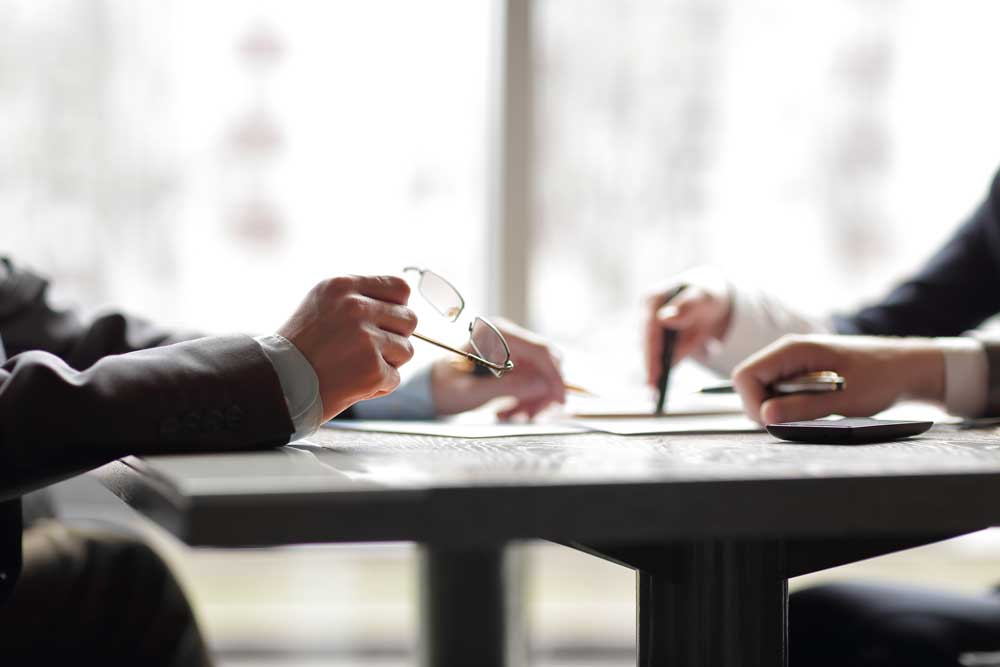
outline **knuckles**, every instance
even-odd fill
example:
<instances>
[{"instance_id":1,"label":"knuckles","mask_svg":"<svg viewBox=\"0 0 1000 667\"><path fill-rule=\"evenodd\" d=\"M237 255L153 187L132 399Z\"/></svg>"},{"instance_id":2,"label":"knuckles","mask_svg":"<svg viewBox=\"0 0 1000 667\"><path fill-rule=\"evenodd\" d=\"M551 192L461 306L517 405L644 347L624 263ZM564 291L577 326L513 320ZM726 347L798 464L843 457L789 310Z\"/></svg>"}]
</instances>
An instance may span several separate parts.
<instances>
[{"instance_id":1,"label":"knuckles","mask_svg":"<svg viewBox=\"0 0 1000 667\"><path fill-rule=\"evenodd\" d=\"M316 289L324 299L335 298L355 290L357 279L352 276L338 276L321 281L318 285Z\"/></svg>"},{"instance_id":2,"label":"knuckles","mask_svg":"<svg viewBox=\"0 0 1000 667\"><path fill-rule=\"evenodd\" d=\"M384 278L387 287L395 293L403 303L407 302L411 294L411 289L408 283L402 278L395 276L386 276Z\"/></svg>"},{"instance_id":3,"label":"knuckles","mask_svg":"<svg viewBox=\"0 0 1000 667\"><path fill-rule=\"evenodd\" d=\"M344 315L354 321L363 321L368 318L370 309L366 298L358 294L349 294L338 299L339 310Z\"/></svg>"},{"instance_id":4,"label":"knuckles","mask_svg":"<svg viewBox=\"0 0 1000 667\"><path fill-rule=\"evenodd\" d=\"M404 322L404 335L408 337L414 332L418 324L418 318L415 312L408 308L403 308L402 318Z\"/></svg>"}]
</instances>

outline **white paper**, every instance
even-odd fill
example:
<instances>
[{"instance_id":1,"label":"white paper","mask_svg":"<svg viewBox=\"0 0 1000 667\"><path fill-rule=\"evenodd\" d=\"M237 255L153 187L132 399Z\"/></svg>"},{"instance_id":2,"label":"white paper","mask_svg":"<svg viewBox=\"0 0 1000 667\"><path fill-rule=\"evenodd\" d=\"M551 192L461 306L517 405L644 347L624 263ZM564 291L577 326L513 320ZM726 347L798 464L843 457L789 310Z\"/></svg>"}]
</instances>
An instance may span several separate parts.
<instances>
[{"instance_id":1,"label":"white paper","mask_svg":"<svg viewBox=\"0 0 1000 667\"><path fill-rule=\"evenodd\" d=\"M475 439L520 436L558 435L584 432L588 430L576 424L560 423L506 423L484 420L478 422L460 419L453 420L429 420L409 421L387 420L337 420L326 423L324 427L333 429L372 432L394 433Z\"/></svg>"},{"instance_id":2,"label":"white paper","mask_svg":"<svg viewBox=\"0 0 1000 667\"><path fill-rule=\"evenodd\" d=\"M762 432L763 428L743 414L710 414L706 415L672 415L629 418L618 417L603 419L577 419L573 423L590 430L620 435L721 433L742 432Z\"/></svg>"},{"instance_id":3,"label":"white paper","mask_svg":"<svg viewBox=\"0 0 1000 667\"><path fill-rule=\"evenodd\" d=\"M654 416L655 401L651 399L643 401L641 397L629 396L618 398L581 399L576 397L567 405L566 412L575 419L634 418L641 419ZM738 395L713 395L693 394L689 393L671 394L666 403L666 415L697 416L723 414L737 414L743 412Z\"/></svg>"}]
</instances>

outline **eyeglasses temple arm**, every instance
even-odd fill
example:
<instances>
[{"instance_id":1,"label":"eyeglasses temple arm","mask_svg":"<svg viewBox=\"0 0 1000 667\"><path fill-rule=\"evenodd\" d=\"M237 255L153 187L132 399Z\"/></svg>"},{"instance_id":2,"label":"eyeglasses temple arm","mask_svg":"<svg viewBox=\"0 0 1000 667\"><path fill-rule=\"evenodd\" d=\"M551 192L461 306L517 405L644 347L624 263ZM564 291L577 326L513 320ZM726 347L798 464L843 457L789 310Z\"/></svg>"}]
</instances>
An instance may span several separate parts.
<instances>
[{"instance_id":1,"label":"eyeglasses temple arm","mask_svg":"<svg viewBox=\"0 0 1000 667\"><path fill-rule=\"evenodd\" d=\"M454 347L421 334L413 331L412 336L417 338L423 341L464 357L469 360L487 367L504 371L511 369L503 367L488 361L476 355Z\"/></svg>"}]
</instances>

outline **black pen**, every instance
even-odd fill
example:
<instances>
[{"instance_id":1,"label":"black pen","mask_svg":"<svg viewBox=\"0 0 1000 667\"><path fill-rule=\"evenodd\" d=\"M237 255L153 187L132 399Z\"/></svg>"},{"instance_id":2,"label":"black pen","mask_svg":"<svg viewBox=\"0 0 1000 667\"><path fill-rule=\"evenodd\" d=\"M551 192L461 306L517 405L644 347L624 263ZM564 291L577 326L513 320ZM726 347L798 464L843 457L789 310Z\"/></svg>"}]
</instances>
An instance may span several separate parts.
<instances>
[{"instance_id":1,"label":"black pen","mask_svg":"<svg viewBox=\"0 0 1000 667\"><path fill-rule=\"evenodd\" d=\"M661 369L657 384L658 394L655 412L656 415L662 415L664 411L674 351L678 332L674 329L664 328L662 332L661 361ZM668 296L663 305L667 305L681 293L687 286L682 284L674 289Z\"/></svg>"},{"instance_id":2,"label":"black pen","mask_svg":"<svg viewBox=\"0 0 1000 667\"><path fill-rule=\"evenodd\" d=\"M784 395L802 393L820 393L841 391L845 389L846 383L843 377L833 371L820 371L797 376L776 382L769 386L770 392L775 395ZM697 391L702 394L730 394L735 393L735 389L731 382L725 382L704 387Z\"/></svg>"}]
</instances>

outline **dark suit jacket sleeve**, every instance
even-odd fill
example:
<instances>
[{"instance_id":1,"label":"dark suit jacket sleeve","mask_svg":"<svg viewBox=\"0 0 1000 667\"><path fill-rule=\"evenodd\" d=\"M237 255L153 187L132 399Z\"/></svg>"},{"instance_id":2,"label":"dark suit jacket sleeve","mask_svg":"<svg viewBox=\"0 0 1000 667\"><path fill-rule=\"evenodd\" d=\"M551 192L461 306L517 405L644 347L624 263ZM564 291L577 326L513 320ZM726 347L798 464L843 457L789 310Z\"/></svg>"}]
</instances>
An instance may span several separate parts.
<instances>
[{"instance_id":1,"label":"dark suit jacket sleeve","mask_svg":"<svg viewBox=\"0 0 1000 667\"><path fill-rule=\"evenodd\" d=\"M72 311L53 308L48 301L48 282L38 275L19 268L6 258L0 258L0 334L9 357L28 350L43 350L60 357L76 370L84 370L103 357L168 344L196 337L195 333L181 334L165 331L140 318L111 312L85 322Z\"/></svg>"},{"instance_id":2,"label":"dark suit jacket sleeve","mask_svg":"<svg viewBox=\"0 0 1000 667\"><path fill-rule=\"evenodd\" d=\"M47 303L47 282L33 274L18 270L6 259L0 261L0 333L10 359L0 367L0 602L10 594L20 564L20 494L128 454L157 454L262 448L285 444L293 430L276 372L258 344L247 336L210 337L173 344L181 337L160 330L142 320L112 313L85 323L69 312L56 310Z\"/></svg>"},{"instance_id":3,"label":"dark suit jacket sleeve","mask_svg":"<svg viewBox=\"0 0 1000 667\"><path fill-rule=\"evenodd\" d=\"M11 358L0 369L0 500L14 497L63 477L126 455L263 447L284 444L293 430L276 373L258 344L247 336L210 337L174 344L177 337L140 320L113 312L85 323L70 312L56 310L48 304L46 280L13 266L6 258L0 265L0 335Z\"/></svg>"},{"instance_id":4,"label":"dark suit jacket sleeve","mask_svg":"<svg viewBox=\"0 0 1000 667\"><path fill-rule=\"evenodd\" d=\"M77 371L49 352L29 351L12 358L0 368L0 500L4 500L128 454L142 455L263 448L285 444L293 430L278 379L268 359L254 340L243 335L208 338L103 358L85 371Z\"/></svg>"},{"instance_id":5,"label":"dark suit jacket sleeve","mask_svg":"<svg viewBox=\"0 0 1000 667\"><path fill-rule=\"evenodd\" d=\"M898 286L880 303L862 309L852 315L835 318L836 327L840 333L881 335L955 336L974 328L1000 311L1000 172L992 183L986 199L943 248L932 257L917 275ZM979 336L987 353L988 367L987 415L1000 414L1000 338Z\"/></svg>"},{"instance_id":6,"label":"dark suit jacket sleeve","mask_svg":"<svg viewBox=\"0 0 1000 667\"><path fill-rule=\"evenodd\" d=\"M853 314L835 318L835 326L840 333L878 335L955 336L977 326L1000 310L1000 172L991 185L986 199L948 242L925 265L915 276L898 286L880 303L864 308Z\"/></svg>"}]
</instances>

